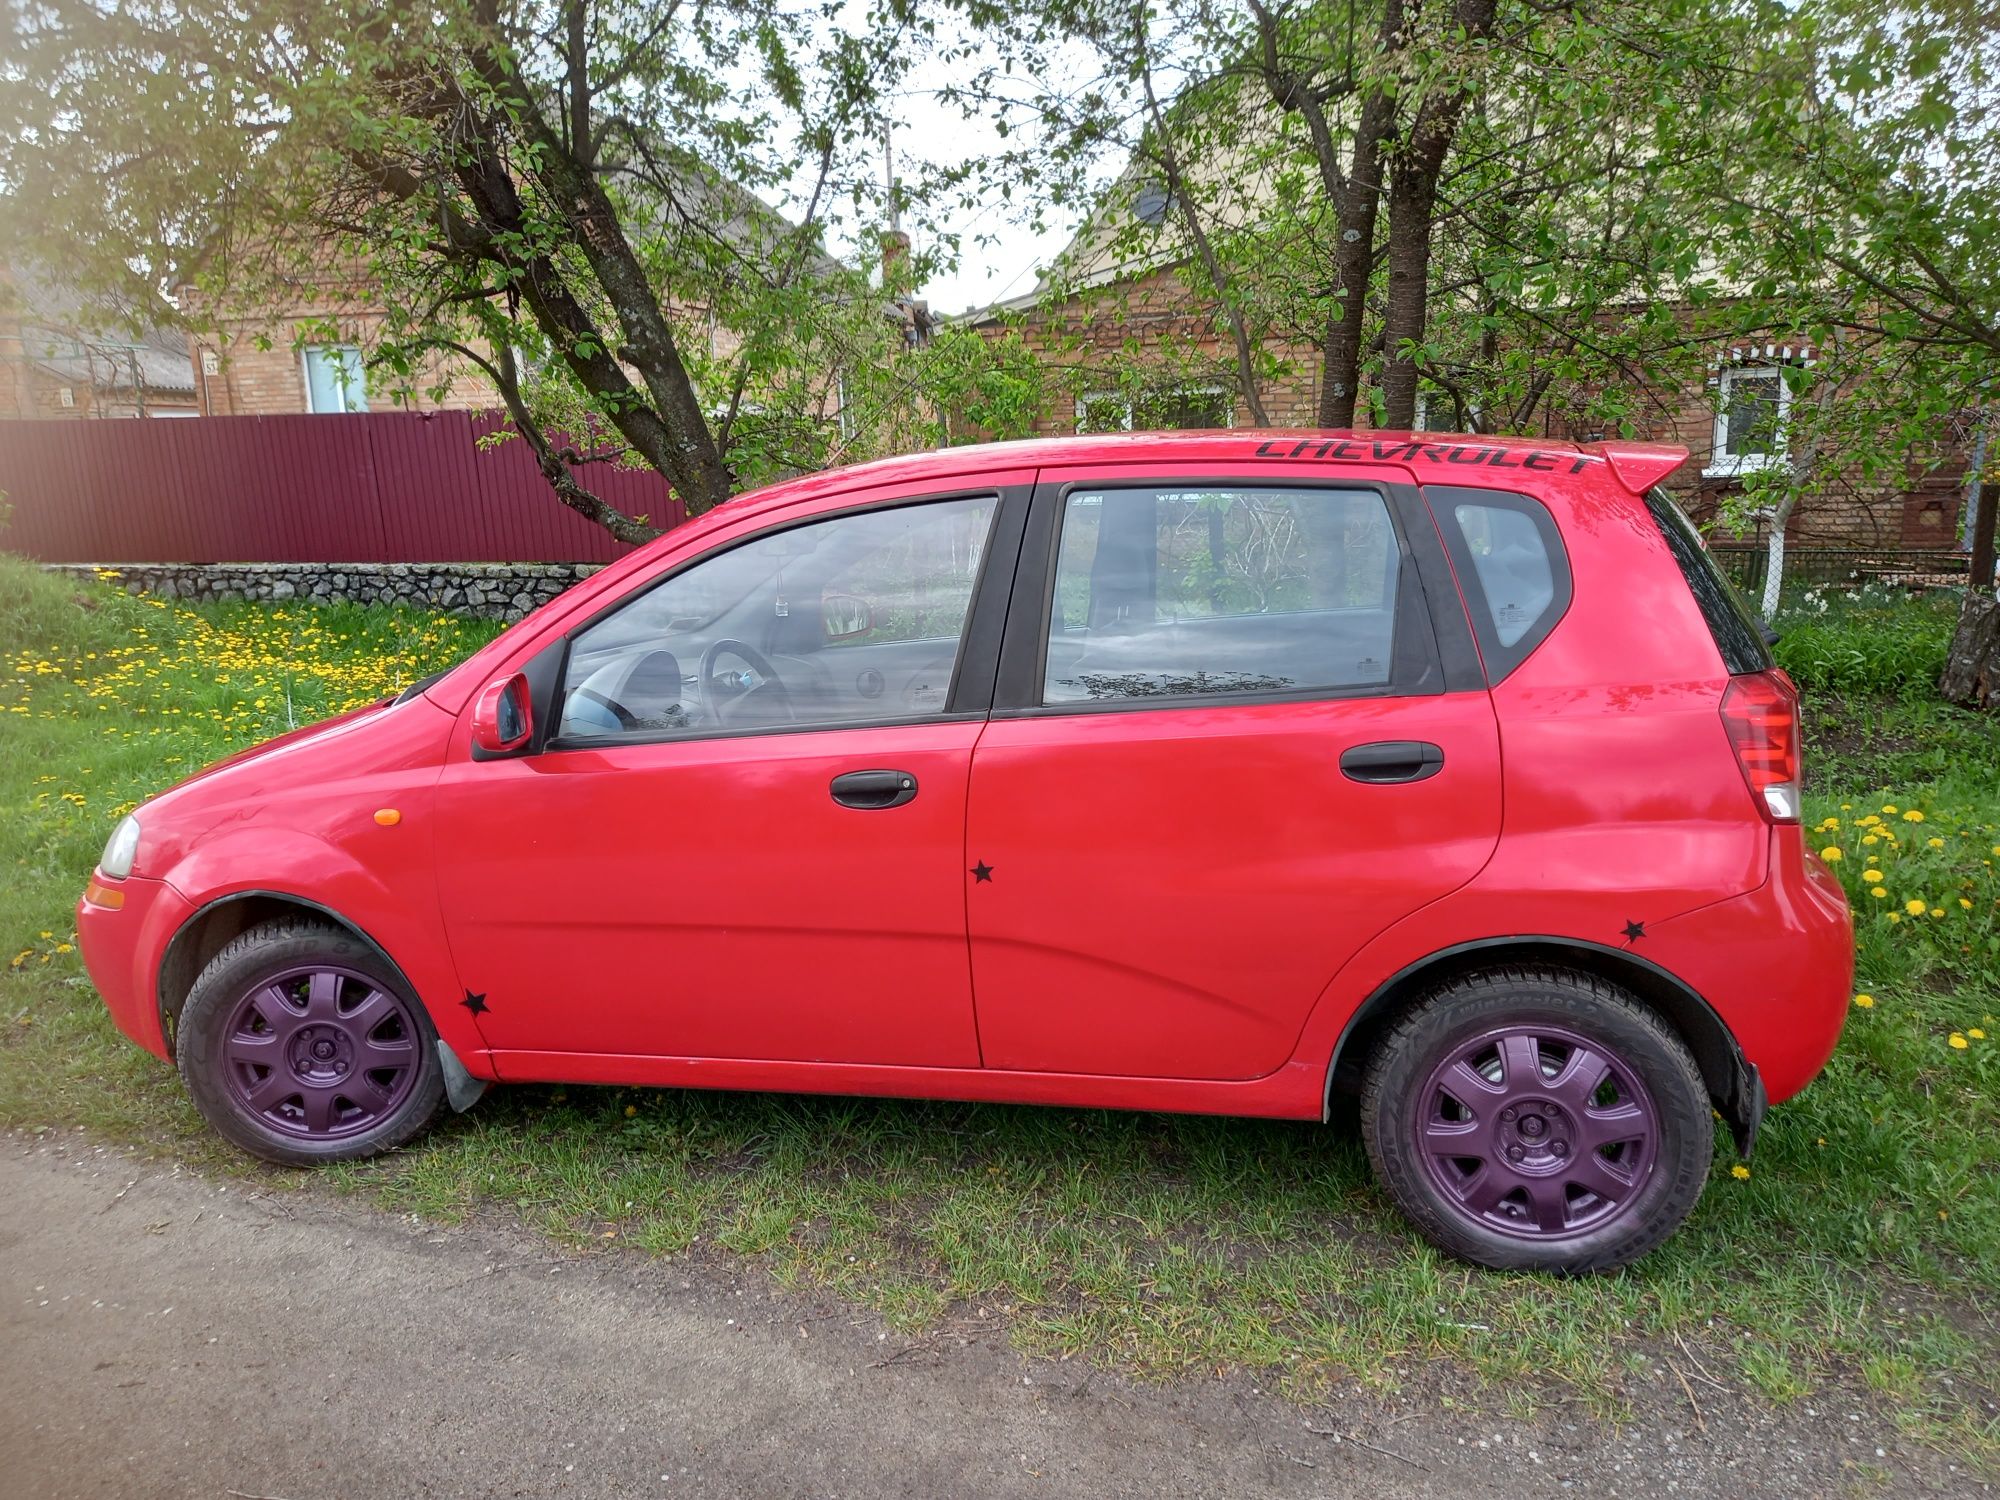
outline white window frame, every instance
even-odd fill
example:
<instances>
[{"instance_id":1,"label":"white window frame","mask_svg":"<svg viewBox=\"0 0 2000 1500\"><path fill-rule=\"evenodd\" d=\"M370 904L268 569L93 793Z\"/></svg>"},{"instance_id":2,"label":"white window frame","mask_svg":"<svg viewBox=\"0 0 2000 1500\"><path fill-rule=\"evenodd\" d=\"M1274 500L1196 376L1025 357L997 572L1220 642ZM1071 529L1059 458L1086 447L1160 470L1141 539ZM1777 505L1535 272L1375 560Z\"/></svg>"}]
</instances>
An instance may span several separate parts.
<instances>
[{"instance_id":1,"label":"white window frame","mask_svg":"<svg viewBox=\"0 0 2000 1500\"><path fill-rule=\"evenodd\" d=\"M1076 401L1075 426L1079 434L1087 434L1086 423L1090 409L1100 403L1117 405L1122 411L1122 419L1112 431L1133 431L1135 397L1121 390L1098 390L1080 394ZM1209 382L1196 384L1173 384L1156 388L1158 392L1186 396L1219 396L1224 398L1224 428L1234 428L1235 408L1232 391L1222 384Z\"/></svg>"},{"instance_id":2,"label":"white window frame","mask_svg":"<svg viewBox=\"0 0 2000 1500\"><path fill-rule=\"evenodd\" d=\"M1709 461L1703 472L1706 477L1729 477L1745 473L1788 468L1790 464L1789 443L1789 414L1791 402L1791 389L1783 367L1777 364L1743 364L1723 367L1718 373L1711 452ZM1774 378L1777 383L1777 416L1772 438L1774 452L1739 455L1730 453L1728 445L1728 422L1730 387L1737 378Z\"/></svg>"},{"instance_id":3,"label":"white window frame","mask_svg":"<svg viewBox=\"0 0 2000 1500\"><path fill-rule=\"evenodd\" d=\"M370 409L365 367L361 349L356 344L304 344L300 349L300 370L308 414L366 414ZM311 359L314 354L324 354L335 351L352 354L361 376L360 406L345 404L324 412L314 404Z\"/></svg>"}]
</instances>

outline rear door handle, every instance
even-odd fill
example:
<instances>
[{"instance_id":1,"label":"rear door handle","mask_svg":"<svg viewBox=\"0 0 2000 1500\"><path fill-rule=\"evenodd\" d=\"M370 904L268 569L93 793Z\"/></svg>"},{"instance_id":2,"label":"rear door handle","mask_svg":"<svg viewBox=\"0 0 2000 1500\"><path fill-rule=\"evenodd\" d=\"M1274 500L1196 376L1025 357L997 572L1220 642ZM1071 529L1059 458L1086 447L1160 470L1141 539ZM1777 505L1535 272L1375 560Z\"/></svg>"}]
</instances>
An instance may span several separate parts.
<instances>
[{"instance_id":1,"label":"rear door handle","mask_svg":"<svg viewBox=\"0 0 2000 1500\"><path fill-rule=\"evenodd\" d=\"M917 795L918 783L912 774L900 770L881 769L855 771L836 776L829 785L833 800L843 806L860 810L882 810L905 805Z\"/></svg>"},{"instance_id":2,"label":"rear door handle","mask_svg":"<svg viewBox=\"0 0 2000 1500\"><path fill-rule=\"evenodd\" d=\"M1444 758L1442 749L1433 743L1417 741L1382 741L1351 747L1340 755L1339 765L1344 775L1354 781L1371 784L1387 784L1419 781L1435 775L1442 769Z\"/></svg>"}]
</instances>

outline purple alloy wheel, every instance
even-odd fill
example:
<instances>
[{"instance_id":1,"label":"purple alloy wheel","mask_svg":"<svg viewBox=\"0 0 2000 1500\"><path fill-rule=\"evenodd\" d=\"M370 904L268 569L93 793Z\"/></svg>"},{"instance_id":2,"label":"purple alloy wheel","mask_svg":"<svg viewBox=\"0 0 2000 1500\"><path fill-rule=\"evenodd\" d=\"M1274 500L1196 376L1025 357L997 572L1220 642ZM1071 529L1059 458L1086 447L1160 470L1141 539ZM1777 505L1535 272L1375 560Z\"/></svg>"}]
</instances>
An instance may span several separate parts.
<instances>
[{"instance_id":1,"label":"purple alloy wheel","mask_svg":"<svg viewBox=\"0 0 2000 1500\"><path fill-rule=\"evenodd\" d=\"M391 1116L410 1095L420 1074L419 1031L406 1004L364 975L348 969L316 965L288 971L250 991L233 1007L221 1049L230 1098L239 1110L262 1125L291 1137L309 1140L337 1140L364 1132Z\"/></svg>"},{"instance_id":2,"label":"purple alloy wheel","mask_svg":"<svg viewBox=\"0 0 2000 1500\"><path fill-rule=\"evenodd\" d=\"M1413 1130L1426 1171L1451 1210L1475 1227L1541 1243L1568 1240L1602 1229L1628 1211L1640 1195L1657 1162L1661 1129L1659 1111L1632 1068L1605 1045L1561 1026L1525 1023L1493 1028L1458 1046L1430 1073L1417 1097Z\"/></svg>"}]
</instances>

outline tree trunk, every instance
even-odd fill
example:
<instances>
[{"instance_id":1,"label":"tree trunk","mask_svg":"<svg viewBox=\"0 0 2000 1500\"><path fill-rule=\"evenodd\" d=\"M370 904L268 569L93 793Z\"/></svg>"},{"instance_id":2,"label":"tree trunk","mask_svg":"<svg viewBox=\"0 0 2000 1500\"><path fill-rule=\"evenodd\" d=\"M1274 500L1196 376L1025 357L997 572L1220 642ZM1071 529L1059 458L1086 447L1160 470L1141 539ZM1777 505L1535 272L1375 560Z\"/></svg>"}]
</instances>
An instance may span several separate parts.
<instances>
[{"instance_id":1,"label":"tree trunk","mask_svg":"<svg viewBox=\"0 0 2000 1500\"><path fill-rule=\"evenodd\" d=\"M1429 263L1438 182L1471 92L1466 71L1441 87L1421 104L1408 134L1389 163L1388 285L1384 313L1383 427L1406 430L1415 424L1418 367L1402 346L1422 341L1427 328ZM1456 47L1467 48L1492 36L1498 0L1460 0L1455 13Z\"/></svg>"},{"instance_id":2,"label":"tree trunk","mask_svg":"<svg viewBox=\"0 0 2000 1500\"><path fill-rule=\"evenodd\" d=\"M1971 708L1993 711L2000 710L2000 602L1990 590L1969 590L1940 683L1940 692L1947 700Z\"/></svg>"},{"instance_id":3,"label":"tree trunk","mask_svg":"<svg viewBox=\"0 0 2000 1500\"><path fill-rule=\"evenodd\" d=\"M2000 506L1981 464L1976 464L1968 485L1974 507L1966 598L1940 683L1940 694L1948 701L1983 710L2000 709L2000 601L1994 586L1996 512L2000 514ZM1981 444L1980 459L1991 457L1986 444Z\"/></svg>"},{"instance_id":4,"label":"tree trunk","mask_svg":"<svg viewBox=\"0 0 2000 1500\"><path fill-rule=\"evenodd\" d=\"M1372 91L1360 111L1350 168L1338 209L1334 269L1338 307L1329 317L1325 338L1318 418L1323 427L1352 428L1358 391L1368 289L1374 262L1374 238L1381 187L1382 142L1393 126L1395 102L1385 90ZM1387 14L1399 12L1395 0L1390 0Z\"/></svg>"}]
</instances>

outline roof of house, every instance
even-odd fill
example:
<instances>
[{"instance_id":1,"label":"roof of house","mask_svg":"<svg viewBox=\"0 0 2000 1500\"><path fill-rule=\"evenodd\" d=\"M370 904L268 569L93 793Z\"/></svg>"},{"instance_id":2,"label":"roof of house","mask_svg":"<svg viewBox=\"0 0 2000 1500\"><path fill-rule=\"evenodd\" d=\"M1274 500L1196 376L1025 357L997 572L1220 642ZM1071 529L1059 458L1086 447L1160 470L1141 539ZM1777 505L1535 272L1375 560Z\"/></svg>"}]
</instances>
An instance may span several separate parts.
<instances>
[{"instance_id":1,"label":"roof of house","mask_svg":"<svg viewBox=\"0 0 2000 1500\"><path fill-rule=\"evenodd\" d=\"M182 332L165 325L166 306L139 310L93 307L85 296L58 278L30 265L0 265L0 317L15 321L27 360L56 380L106 391L154 390L163 393L193 395L195 386L189 346Z\"/></svg>"}]
</instances>

